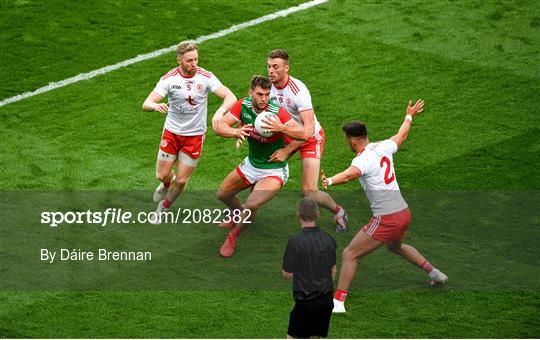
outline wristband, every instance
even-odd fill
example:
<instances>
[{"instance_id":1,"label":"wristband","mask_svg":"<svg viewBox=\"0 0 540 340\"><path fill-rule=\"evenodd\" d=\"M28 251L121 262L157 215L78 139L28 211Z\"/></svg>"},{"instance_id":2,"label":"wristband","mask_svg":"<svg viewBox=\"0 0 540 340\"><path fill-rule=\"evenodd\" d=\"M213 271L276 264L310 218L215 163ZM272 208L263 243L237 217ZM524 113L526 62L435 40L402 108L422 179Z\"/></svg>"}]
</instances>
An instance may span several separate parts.
<instances>
[{"instance_id":1,"label":"wristband","mask_svg":"<svg viewBox=\"0 0 540 340\"><path fill-rule=\"evenodd\" d=\"M408 114L407 114L405 118L405 120L410 121L408 122L412 122L413 118L412 115Z\"/></svg>"},{"instance_id":2,"label":"wristband","mask_svg":"<svg viewBox=\"0 0 540 340\"><path fill-rule=\"evenodd\" d=\"M331 177L329 178L327 178L327 186L331 186L333 182Z\"/></svg>"}]
</instances>

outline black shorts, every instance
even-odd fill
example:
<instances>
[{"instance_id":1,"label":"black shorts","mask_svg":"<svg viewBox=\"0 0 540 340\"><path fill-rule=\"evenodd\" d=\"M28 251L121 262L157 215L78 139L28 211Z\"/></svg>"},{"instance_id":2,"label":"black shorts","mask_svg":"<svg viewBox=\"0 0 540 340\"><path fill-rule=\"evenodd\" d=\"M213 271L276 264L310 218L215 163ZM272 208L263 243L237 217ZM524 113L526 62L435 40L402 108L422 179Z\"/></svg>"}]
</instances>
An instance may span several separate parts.
<instances>
[{"instance_id":1,"label":"black shorts","mask_svg":"<svg viewBox=\"0 0 540 340\"><path fill-rule=\"evenodd\" d=\"M295 338L308 338L311 336L328 337L328 331L333 308L332 299L330 302L326 301L318 304L310 304L296 303L290 314L288 330L288 335L289 335Z\"/></svg>"}]
</instances>

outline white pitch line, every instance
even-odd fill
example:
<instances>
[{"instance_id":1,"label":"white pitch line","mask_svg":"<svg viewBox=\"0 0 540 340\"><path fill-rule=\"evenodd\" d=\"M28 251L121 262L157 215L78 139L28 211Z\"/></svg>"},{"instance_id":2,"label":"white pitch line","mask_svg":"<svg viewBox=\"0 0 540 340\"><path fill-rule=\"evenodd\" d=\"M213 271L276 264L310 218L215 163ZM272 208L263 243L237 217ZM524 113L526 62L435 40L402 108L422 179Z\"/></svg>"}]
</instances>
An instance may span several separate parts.
<instances>
[{"instance_id":1,"label":"white pitch line","mask_svg":"<svg viewBox=\"0 0 540 340\"><path fill-rule=\"evenodd\" d=\"M52 82L45 86L31 92L26 92L0 101L0 107L46 92L71 84L84 80L87 80L106 73L134 64L138 62L150 59L172 52L176 49L176 45L161 49L126 60L85 73L56 82ZM234 32L269 21L322 4L329 0L313 0L308 2L255 19L229 27L212 34L199 37L194 40L197 44L206 41L222 37Z\"/></svg>"}]
</instances>

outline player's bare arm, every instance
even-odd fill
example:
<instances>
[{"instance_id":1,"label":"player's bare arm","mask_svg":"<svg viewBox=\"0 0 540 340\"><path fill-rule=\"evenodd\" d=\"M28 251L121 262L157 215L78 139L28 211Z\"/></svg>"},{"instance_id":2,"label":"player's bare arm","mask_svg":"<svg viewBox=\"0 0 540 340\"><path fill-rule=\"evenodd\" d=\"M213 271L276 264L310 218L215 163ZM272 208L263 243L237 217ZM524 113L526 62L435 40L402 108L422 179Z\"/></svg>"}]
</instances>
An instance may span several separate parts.
<instances>
[{"instance_id":1,"label":"player's bare arm","mask_svg":"<svg viewBox=\"0 0 540 340\"><path fill-rule=\"evenodd\" d=\"M404 143L408 136L411 126L413 118L415 115L423 111L424 105L424 101L420 98L413 106L410 99L408 105L406 112L406 116L397 134L389 138L397 144L398 148Z\"/></svg>"},{"instance_id":2,"label":"player's bare arm","mask_svg":"<svg viewBox=\"0 0 540 340\"><path fill-rule=\"evenodd\" d=\"M262 120L264 124L262 127L269 130L273 132L280 132L296 140L302 141L306 141L304 130L304 128L291 118L285 125L279 119L275 118L273 119L264 119Z\"/></svg>"},{"instance_id":3,"label":"player's bare arm","mask_svg":"<svg viewBox=\"0 0 540 340\"><path fill-rule=\"evenodd\" d=\"M327 186L343 184L353 180L357 179L362 176L361 170L356 167L352 166L346 170L331 177L327 178L324 176L324 172L321 172L321 176L323 188L326 189L329 187Z\"/></svg>"},{"instance_id":4,"label":"player's bare arm","mask_svg":"<svg viewBox=\"0 0 540 340\"><path fill-rule=\"evenodd\" d=\"M237 100L236 96L233 93L230 89L223 85L222 85L213 93L223 100L222 105L217 109L212 118L212 126L215 131L218 121L222 120L225 115L231 108Z\"/></svg>"},{"instance_id":5,"label":"player's bare arm","mask_svg":"<svg viewBox=\"0 0 540 340\"><path fill-rule=\"evenodd\" d=\"M240 122L229 112L217 123L215 129L214 129L216 134L222 137L229 138L237 138L243 140L248 137L253 128L251 125L242 125L237 128L233 127Z\"/></svg>"},{"instance_id":6,"label":"player's bare arm","mask_svg":"<svg viewBox=\"0 0 540 340\"><path fill-rule=\"evenodd\" d=\"M293 278L293 273L285 272L287 271L282 270L282 272L284 279L285 279L289 280Z\"/></svg>"},{"instance_id":7,"label":"player's bare arm","mask_svg":"<svg viewBox=\"0 0 540 340\"><path fill-rule=\"evenodd\" d=\"M335 264L332 268L332 278L334 281L337 273L337 267Z\"/></svg>"},{"instance_id":8,"label":"player's bare arm","mask_svg":"<svg viewBox=\"0 0 540 340\"><path fill-rule=\"evenodd\" d=\"M304 142L304 140L294 140L283 148L275 151L271 156L269 160L271 162L281 162L291 157L294 151L301 146ZM305 110L300 112L300 117L302 121L304 129L304 136L305 140L309 139L314 133L314 111L310 109L311 110Z\"/></svg>"},{"instance_id":9,"label":"player's bare arm","mask_svg":"<svg viewBox=\"0 0 540 340\"><path fill-rule=\"evenodd\" d=\"M159 112L163 114L167 114L168 110L168 104L166 103L161 103L161 101L165 98L154 91L153 90L144 102L142 106L142 110L148 112L155 111Z\"/></svg>"},{"instance_id":10,"label":"player's bare arm","mask_svg":"<svg viewBox=\"0 0 540 340\"><path fill-rule=\"evenodd\" d=\"M315 131L314 116L314 110L310 109L309 110L305 110L300 112L300 118L302 122L304 128L305 138L303 139L308 139L313 135Z\"/></svg>"}]
</instances>

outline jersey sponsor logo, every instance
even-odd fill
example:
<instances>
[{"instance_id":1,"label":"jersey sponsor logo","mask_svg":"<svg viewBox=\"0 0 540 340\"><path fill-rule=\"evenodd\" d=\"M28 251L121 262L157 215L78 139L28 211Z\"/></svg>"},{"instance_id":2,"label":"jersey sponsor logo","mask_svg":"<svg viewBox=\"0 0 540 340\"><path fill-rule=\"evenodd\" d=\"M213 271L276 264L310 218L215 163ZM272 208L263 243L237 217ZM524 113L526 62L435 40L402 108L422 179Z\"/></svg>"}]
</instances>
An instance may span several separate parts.
<instances>
[{"instance_id":1,"label":"jersey sponsor logo","mask_svg":"<svg viewBox=\"0 0 540 340\"><path fill-rule=\"evenodd\" d=\"M196 106L197 104L194 100L190 94L187 99L188 103L193 106Z\"/></svg>"},{"instance_id":2,"label":"jersey sponsor logo","mask_svg":"<svg viewBox=\"0 0 540 340\"><path fill-rule=\"evenodd\" d=\"M248 113L244 112L242 112L241 119L246 122L252 120L252 118Z\"/></svg>"}]
</instances>

